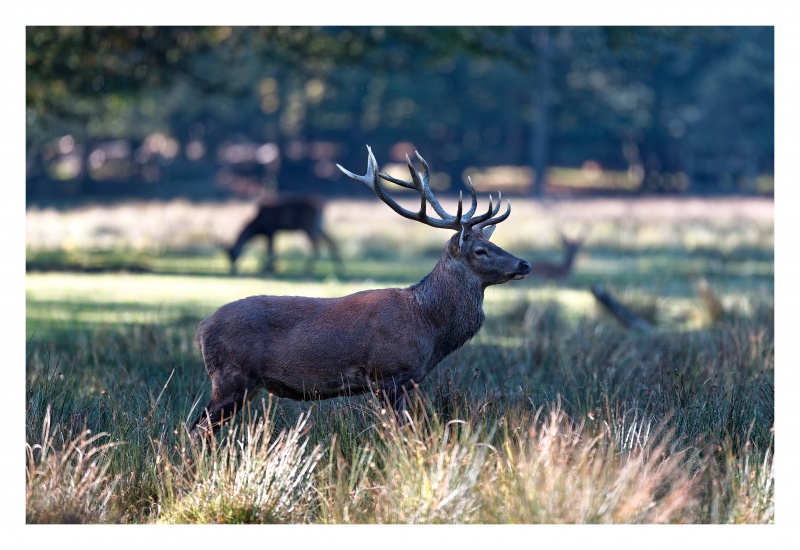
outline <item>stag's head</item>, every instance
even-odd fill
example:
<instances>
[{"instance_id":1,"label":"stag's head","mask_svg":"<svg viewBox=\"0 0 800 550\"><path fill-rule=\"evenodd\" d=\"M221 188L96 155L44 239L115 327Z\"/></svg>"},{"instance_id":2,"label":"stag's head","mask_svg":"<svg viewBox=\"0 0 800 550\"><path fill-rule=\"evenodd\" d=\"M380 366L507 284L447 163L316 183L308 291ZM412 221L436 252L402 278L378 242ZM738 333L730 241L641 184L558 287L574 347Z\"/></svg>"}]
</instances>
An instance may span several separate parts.
<instances>
[{"instance_id":1,"label":"stag's head","mask_svg":"<svg viewBox=\"0 0 800 550\"><path fill-rule=\"evenodd\" d=\"M462 264L478 277L484 287L505 282L512 279L521 279L532 269L529 263L516 257L489 241L497 224L509 217L511 208L508 201L506 211L498 216L501 205L500 195L495 206L490 195L488 209L484 214L475 215L477 208L477 199L471 179L467 177L471 198L471 205L468 211L463 211L463 197L460 192L456 215L452 215L445 211L430 189L429 184L429 166L417 151L414 151L425 172L417 172L407 154L406 159L412 180L404 181L380 172L371 148L367 145L368 153L367 173L363 176L356 175L337 164L338 168L347 176L368 186L380 199L401 216L435 227L457 231L444 247L443 256L446 260ZM416 212L405 209L390 197L380 183L380 178L403 187L416 190L420 195L420 209ZM438 217L431 217L426 213L429 204Z\"/></svg>"}]
</instances>

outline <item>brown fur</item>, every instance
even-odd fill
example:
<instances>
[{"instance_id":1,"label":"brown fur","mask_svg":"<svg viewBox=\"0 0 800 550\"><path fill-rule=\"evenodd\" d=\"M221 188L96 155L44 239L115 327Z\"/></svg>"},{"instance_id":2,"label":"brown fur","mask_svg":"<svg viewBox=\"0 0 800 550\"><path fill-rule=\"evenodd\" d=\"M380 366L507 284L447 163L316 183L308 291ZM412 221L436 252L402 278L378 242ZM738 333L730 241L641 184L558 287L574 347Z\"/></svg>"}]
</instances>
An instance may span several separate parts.
<instances>
[{"instance_id":1,"label":"brown fur","mask_svg":"<svg viewBox=\"0 0 800 550\"><path fill-rule=\"evenodd\" d=\"M401 419L405 407L404 392L423 379L445 357L460 347L477 333L485 319L482 307L485 287L525 277L531 266L488 241L495 227L510 215L510 202L505 213L498 216L500 201L483 215L474 216L477 204L474 188L470 182L471 206L465 213L460 199L456 215L447 214L430 190L428 165L417 152L425 173L417 173L407 155L406 159L413 181L403 181L379 172L374 156L369 146L367 173L362 177L338 166L345 175L368 186L385 203L401 216L438 228L457 230L444 247L440 261L423 281L404 289L395 288L365 291L338 298L254 296L225 305L198 326L197 338L212 385L212 398L191 429L216 430L220 422L263 388L277 395L300 400L328 398L374 391L386 397ZM380 184L380 178L418 191L422 199L419 212L408 211L390 198ZM438 218L427 216L426 203L436 211Z\"/></svg>"},{"instance_id":2,"label":"brown fur","mask_svg":"<svg viewBox=\"0 0 800 550\"><path fill-rule=\"evenodd\" d=\"M451 236L434 270L420 282L407 288L393 288L364 291L338 298L315 298L292 296L253 296L224 305L211 316L200 323L196 336L212 385L211 400L191 427L217 429L220 421L263 388L275 395L299 400L322 399L371 391L383 392L399 413L404 408L403 391L420 381L445 357L460 347L477 333L485 319L482 307L485 287L525 276L531 266L489 242L481 229L466 232L459 249L459 234Z\"/></svg>"}]
</instances>

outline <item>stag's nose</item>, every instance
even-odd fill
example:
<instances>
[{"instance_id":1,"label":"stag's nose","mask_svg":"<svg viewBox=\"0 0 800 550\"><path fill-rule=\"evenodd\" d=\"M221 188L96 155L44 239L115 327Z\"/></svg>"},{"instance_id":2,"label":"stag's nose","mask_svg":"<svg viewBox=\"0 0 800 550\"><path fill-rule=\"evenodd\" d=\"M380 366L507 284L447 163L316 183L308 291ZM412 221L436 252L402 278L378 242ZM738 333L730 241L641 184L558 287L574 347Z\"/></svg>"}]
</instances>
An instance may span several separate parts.
<instances>
[{"instance_id":1,"label":"stag's nose","mask_svg":"<svg viewBox=\"0 0 800 550\"><path fill-rule=\"evenodd\" d=\"M531 265L527 262L521 259L518 264L517 269L514 273L510 275L512 278L518 280L523 278L529 273L531 269Z\"/></svg>"}]
</instances>

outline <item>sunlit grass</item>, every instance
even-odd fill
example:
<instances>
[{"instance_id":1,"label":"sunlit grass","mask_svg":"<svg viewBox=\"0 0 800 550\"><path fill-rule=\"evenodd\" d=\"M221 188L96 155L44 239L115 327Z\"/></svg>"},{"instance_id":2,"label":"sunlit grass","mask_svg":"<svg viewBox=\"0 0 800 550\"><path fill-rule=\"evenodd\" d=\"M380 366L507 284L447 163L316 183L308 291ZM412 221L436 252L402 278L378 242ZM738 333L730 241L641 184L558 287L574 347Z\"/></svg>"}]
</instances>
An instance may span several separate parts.
<instances>
[{"instance_id":1,"label":"sunlit grass","mask_svg":"<svg viewBox=\"0 0 800 550\"><path fill-rule=\"evenodd\" d=\"M527 260L559 258L558 233L588 232L571 279L559 283L525 279L486 289L485 326L471 341L443 361L419 387L410 423L399 429L372 395L313 403L258 399L207 447L187 440L186 425L206 402L210 386L193 338L198 322L223 304L256 293L332 297L365 289L412 284L431 271L447 236L364 203L332 202L325 218L345 257L345 275L336 277L325 257L311 274L304 272L308 244L297 234L282 239L276 274L259 275L261 244L255 244L244 258L241 276L230 276L219 245L233 236L248 205L150 205L137 210L28 213L28 265L48 269L26 275L26 516L28 522L225 523L774 523L774 261L771 210L761 202L728 204L704 218L696 205L594 203L545 205L513 199L512 217L499 227L492 240ZM652 335L629 333L597 305L588 287L600 282L657 329ZM70 258L87 257L111 269L100 273L58 271L76 266ZM150 272L125 272L121 244ZM698 288L702 279L722 306L712 312ZM149 218L175 215L180 222L161 226ZM119 238L105 247L94 234Z\"/></svg>"}]
</instances>

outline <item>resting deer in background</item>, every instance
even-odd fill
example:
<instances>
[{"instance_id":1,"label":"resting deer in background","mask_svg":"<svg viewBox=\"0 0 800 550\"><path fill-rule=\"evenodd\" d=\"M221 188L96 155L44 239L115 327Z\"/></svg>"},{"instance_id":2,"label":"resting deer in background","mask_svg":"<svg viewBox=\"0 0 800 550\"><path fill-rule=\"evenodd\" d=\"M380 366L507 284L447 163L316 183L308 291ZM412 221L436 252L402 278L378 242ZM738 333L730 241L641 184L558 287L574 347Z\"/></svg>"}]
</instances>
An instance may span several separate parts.
<instances>
[{"instance_id":1,"label":"resting deer in background","mask_svg":"<svg viewBox=\"0 0 800 550\"><path fill-rule=\"evenodd\" d=\"M510 216L510 201L504 214L498 216L500 200L493 209L490 195L488 211L476 216L477 198L470 180L471 206L465 213L460 198L455 216L446 212L430 190L428 164L416 153L425 173L416 172L410 159L406 158L412 181L402 181L381 172L369 146L366 175L358 176L337 165L345 175L370 187L380 199L399 215L433 227L456 232L446 242L440 259L429 275L410 287L368 290L337 298L316 298L292 296L253 296L224 305L199 325L196 336L212 385L211 400L190 428L195 433L216 431L222 421L263 388L277 396L301 400L323 399L372 392L387 399L403 423L404 395L450 353L461 347L478 332L484 320L483 301L486 287L525 277L531 265L488 241L496 225ZM420 193L420 211L407 210L392 199L383 188L378 177ZM426 210L429 205L440 218L430 217Z\"/></svg>"},{"instance_id":2,"label":"resting deer in background","mask_svg":"<svg viewBox=\"0 0 800 550\"><path fill-rule=\"evenodd\" d=\"M547 262L539 262L532 265L531 272L531 276L548 279L565 279L570 277L572 273L575 258L583 243L583 239L570 240L561 233L560 239L564 248L564 257L559 263Z\"/></svg>"},{"instance_id":3,"label":"resting deer in background","mask_svg":"<svg viewBox=\"0 0 800 550\"><path fill-rule=\"evenodd\" d=\"M274 234L281 230L300 230L306 233L310 240L314 252L308 262L308 270L319 257L319 241L324 240L337 267L341 270L342 264L335 242L322 230L323 201L313 196L283 196L261 204L256 215L241 231L234 245L227 250L231 264L231 273L236 273L236 262L245 244L254 237L261 235L267 238L267 259L262 272L272 272L274 263Z\"/></svg>"}]
</instances>

